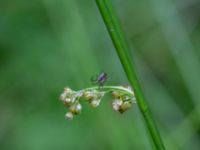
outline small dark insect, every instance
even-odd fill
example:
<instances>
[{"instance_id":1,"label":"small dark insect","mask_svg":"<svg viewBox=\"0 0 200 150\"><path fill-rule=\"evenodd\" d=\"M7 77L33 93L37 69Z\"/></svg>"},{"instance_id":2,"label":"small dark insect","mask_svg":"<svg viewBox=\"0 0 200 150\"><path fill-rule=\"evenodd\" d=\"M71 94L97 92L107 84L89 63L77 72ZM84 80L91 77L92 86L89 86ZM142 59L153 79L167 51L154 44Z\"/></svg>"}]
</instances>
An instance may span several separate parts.
<instances>
[{"instance_id":1,"label":"small dark insect","mask_svg":"<svg viewBox=\"0 0 200 150\"><path fill-rule=\"evenodd\" d=\"M91 80L92 84L98 84L99 86L99 88L100 90L108 79L108 74L104 72L100 73L99 75L93 76L92 75Z\"/></svg>"}]
</instances>

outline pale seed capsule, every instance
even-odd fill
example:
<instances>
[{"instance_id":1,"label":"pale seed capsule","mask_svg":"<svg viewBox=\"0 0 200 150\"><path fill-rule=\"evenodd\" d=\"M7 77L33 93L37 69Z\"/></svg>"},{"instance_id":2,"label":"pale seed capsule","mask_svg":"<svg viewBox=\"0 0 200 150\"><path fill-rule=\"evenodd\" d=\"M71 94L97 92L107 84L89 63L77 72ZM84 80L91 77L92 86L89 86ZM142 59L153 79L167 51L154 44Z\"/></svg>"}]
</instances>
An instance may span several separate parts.
<instances>
[{"instance_id":1,"label":"pale seed capsule","mask_svg":"<svg viewBox=\"0 0 200 150\"><path fill-rule=\"evenodd\" d=\"M69 109L71 113L72 112L74 114L80 114L82 109L82 107L80 103L75 103L77 104L73 104L72 107L71 105Z\"/></svg>"},{"instance_id":2,"label":"pale seed capsule","mask_svg":"<svg viewBox=\"0 0 200 150\"><path fill-rule=\"evenodd\" d=\"M114 98L118 98L118 99L123 95L121 93L117 91L113 91L112 94L112 95Z\"/></svg>"},{"instance_id":3,"label":"pale seed capsule","mask_svg":"<svg viewBox=\"0 0 200 150\"><path fill-rule=\"evenodd\" d=\"M72 120L74 115L73 114L72 112L67 112L65 116L65 119L70 120Z\"/></svg>"},{"instance_id":4,"label":"pale seed capsule","mask_svg":"<svg viewBox=\"0 0 200 150\"><path fill-rule=\"evenodd\" d=\"M123 103L120 108L119 110L121 114L122 113L131 108L132 104L130 101L127 101L123 102Z\"/></svg>"},{"instance_id":5,"label":"pale seed capsule","mask_svg":"<svg viewBox=\"0 0 200 150\"><path fill-rule=\"evenodd\" d=\"M65 101L65 98L70 97L72 96L70 95L74 92L70 89L71 88L65 87L63 92L60 96L60 100L63 101Z\"/></svg>"},{"instance_id":6,"label":"pale seed capsule","mask_svg":"<svg viewBox=\"0 0 200 150\"><path fill-rule=\"evenodd\" d=\"M123 103L124 102L120 99L115 99L112 104L113 110L118 111L120 110L121 106Z\"/></svg>"},{"instance_id":7,"label":"pale seed capsule","mask_svg":"<svg viewBox=\"0 0 200 150\"><path fill-rule=\"evenodd\" d=\"M64 101L67 95L68 94L64 92L64 93L61 94L59 99L62 101Z\"/></svg>"},{"instance_id":8,"label":"pale seed capsule","mask_svg":"<svg viewBox=\"0 0 200 150\"><path fill-rule=\"evenodd\" d=\"M85 91L87 92L83 92L85 93L83 94L86 100L92 101L92 100L97 98L98 97L96 93L91 91Z\"/></svg>"},{"instance_id":9,"label":"pale seed capsule","mask_svg":"<svg viewBox=\"0 0 200 150\"><path fill-rule=\"evenodd\" d=\"M65 87L64 89L64 93L70 94L74 92L68 87Z\"/></svg>"},{"instance_id":10,"label":"pale seed capsule","mask_svg":"<svg viewBox=\"0 0 200 150\"><path fill-rule=\"evenodd\" d=\"M97 100L92 100L90 103L92 107L96 107L99 106L100 102L100 99L95 99Z\"/></svg>"},{"instance_id":11,"label":"pale seed capsule","mask_svg":"<svg viewBox=\"0 0 200 150\"><path fill-rule=\"evenodd\" d=\"M63 102L65 106L66 105L70 105L72 103L72 99L70 98L65 98Z\"/></svg>"}]
</instances>

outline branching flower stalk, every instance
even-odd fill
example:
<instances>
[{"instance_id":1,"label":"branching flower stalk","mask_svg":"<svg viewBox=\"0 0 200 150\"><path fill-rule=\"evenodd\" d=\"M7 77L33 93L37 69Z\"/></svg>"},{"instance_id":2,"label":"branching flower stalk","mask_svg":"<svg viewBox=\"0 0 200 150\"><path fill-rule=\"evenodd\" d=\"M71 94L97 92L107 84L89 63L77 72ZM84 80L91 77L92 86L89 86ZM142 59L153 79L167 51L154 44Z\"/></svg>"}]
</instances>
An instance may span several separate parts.
<instances>
[{"instance_id":1,"label":"branching flower stalk","mask_svg":"<svg viewBox=\"0 0 200 150\"><path fill-rule=\"evenodd\" d=\"M136 102L134 93L131 87L129 86L125 87L121 86L103 86L103 88L99 89L99 87L92 87L76 91L73 90L68 87L64 88L64 90L62 94L60 95L60 99L63 103L68 109L69 111L66 113L65 118L71 120L69 119L73 119L74 115L77 115L81 113L82 109L82 104L81 106L82 101L84 101L89 102L89 103L92 107L96 107L100 105L100 103L103 98L105 94L112 94L113 99L112 104L113 110L123 113L127 110L131 108L132 104Z\"/></svg>"}]
</instances>

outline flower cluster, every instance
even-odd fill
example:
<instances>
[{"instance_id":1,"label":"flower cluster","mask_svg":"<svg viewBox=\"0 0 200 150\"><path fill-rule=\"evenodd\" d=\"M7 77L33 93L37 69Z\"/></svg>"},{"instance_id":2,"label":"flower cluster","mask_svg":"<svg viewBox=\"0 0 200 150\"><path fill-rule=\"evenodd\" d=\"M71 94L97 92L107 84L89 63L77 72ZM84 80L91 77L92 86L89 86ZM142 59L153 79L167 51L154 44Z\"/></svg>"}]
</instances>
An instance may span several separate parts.
<instances>
[{"instance_id":1,"label":"flower cluster","mask_svg":"<svg viewBox=\"0 0 200 150\"><path fill-rule=\"evenodd\" d=\"M106 92L103 92L95 90L90 90L92 91L86 91L83 93L83 97L89 102L92 107L96 107L99 106L100 102L103 97L105 93Z\"/></svg>"},{"instance_id":2,"label":"flower cluster","mask_svg":"<svg viewBox=\"0 0 200 150\"><path fill-rule=\"evenodd\" d=\"M60 96L60 99L67 108L68 106L68 111L65 116L66 119L73 119L74 115L77 115L81 113L82 107L81 103L79 102L83 99L88 102L93 107L98 107L102 99L105 94L111 92L114 100L113 99L112 106L114 110L119 112L122 113L131 108L132 105L135 101L135 97L133 92L131 88L130 87L112 86L108 86L104 88L104 90L96 88L96 87L84 89L79 91L74 91L68 87L64 88L64 90Z\"/></svg>"},{"instance_id":3,"label":"flower cluster","mask_svg":"<svg viewBox=\"0 0 200 150\"><path fill-rule=\"evenodd\" d=\"M82 106L79 102L80 97L81 99L82 93L78 93L72 90L68 87L66 87L63 92L60 96L60 100L64 103L63 104L69 108L69 112L66 113L65 117L68 119L73 119L73 116L81 113L82 107Z\"/></svg>"},{"instance_id":4,"label":"flower cluster","mask_svg":"<svg viewBox=\"0 0 200 150\"><path fill-rule=\"evenodd\" d=\"M125 94L118 91L114 91L113 90L112 95L114 99L112 103L113 110L117 111L121 113L122 113L131 108L132 104L136 102L135 99L135 97L131 97Z\"/></svg>"}]
</instances>

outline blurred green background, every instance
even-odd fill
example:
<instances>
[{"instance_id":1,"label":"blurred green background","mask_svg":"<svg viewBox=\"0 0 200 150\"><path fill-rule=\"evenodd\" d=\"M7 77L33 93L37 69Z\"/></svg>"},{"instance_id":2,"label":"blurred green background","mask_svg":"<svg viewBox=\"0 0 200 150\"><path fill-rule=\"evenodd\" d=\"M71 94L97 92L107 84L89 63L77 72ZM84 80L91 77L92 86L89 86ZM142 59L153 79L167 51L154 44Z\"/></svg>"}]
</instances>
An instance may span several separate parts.
<instances>
[{"instance_id":1,"label":"blurred green background","mask_svg":"<svg viewBox=\"0 0 200 150\"><path fill-rule=\"evenodd\" d=\"M69 85L72 89L77 90L91 86L89 79L93 75L103 71L111 75L111 79L106 85L126 85L128 82L97 8L94 0L0 0L0 150L69 150L73 149L78 150L148 150L152 149L142 117L136 104L131 110L122 115L112 111L110 97L106 97L98 108L94 109L84 103L82 114L71 121L65 121L64 116L67 111L59 101L58 98L64 87ZM172 150L200 150L200 144L200 49L200 0L112 0L120 20L121 24L132 50L130 53L136 66L138 75L144 92L160 131L167 149Z\"/></svg>"}]
</instances>

